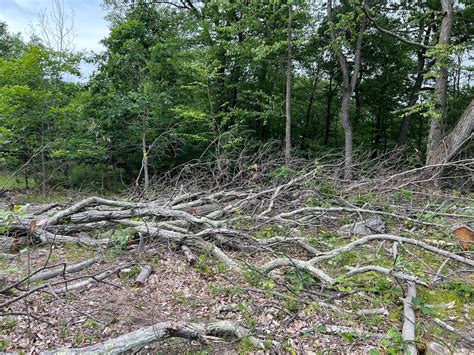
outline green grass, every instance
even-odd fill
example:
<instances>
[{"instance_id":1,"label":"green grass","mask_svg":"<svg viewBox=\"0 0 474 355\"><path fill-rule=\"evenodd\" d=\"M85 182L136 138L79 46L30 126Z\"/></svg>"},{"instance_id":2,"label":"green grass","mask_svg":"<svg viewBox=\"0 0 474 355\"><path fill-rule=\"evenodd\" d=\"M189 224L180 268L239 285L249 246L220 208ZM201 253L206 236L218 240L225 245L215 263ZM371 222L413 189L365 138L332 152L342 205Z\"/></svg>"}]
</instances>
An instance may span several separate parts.
<instances>
[{"instance_id":1,"label":"green grass","mask_svg":"<svg viewBox=\"0 0 474 355\"><path fill-rule=\"evenodd\" d=\"M10 178L10 175L7 173L0 173L0 188L5 190L22 189L26 188L26 184L25 181L24 176L18 176ZM33 189L36 185L34 179L30 178L28 180L28 187Z\"/></svg>"}]
</instances>

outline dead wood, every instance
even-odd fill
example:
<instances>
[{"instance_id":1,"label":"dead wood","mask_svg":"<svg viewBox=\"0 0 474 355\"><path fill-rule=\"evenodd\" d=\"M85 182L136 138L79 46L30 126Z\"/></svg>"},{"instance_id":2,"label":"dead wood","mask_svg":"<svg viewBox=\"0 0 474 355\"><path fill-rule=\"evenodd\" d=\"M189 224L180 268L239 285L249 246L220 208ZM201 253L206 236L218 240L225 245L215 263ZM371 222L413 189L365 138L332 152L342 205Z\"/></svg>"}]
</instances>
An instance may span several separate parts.
<instances>
[{"instance_id":1,"label":"dead wood","mask_svg":"<svg viewBox=\"0 0 474 355\"><path fill-rule=\"evenodd\" d=\"M204 323L182 322L163 322L139 329L135 331L90 347L59 350L51 352L45 352L44 354L63 354L96 353L121 354L126 352L137 351L147 345L169 338L177 337L200 341L206 344L206 336L216 336L225 337L230 336L239 339L247 338L252 344L258 348L263 349L263 343L255 337L251 336L251 332L247 329L233 322L227 321L219 321L215 322Z\"/></svg>"},{"instance_id":2,"label":"dead wood","mask_svg":"<svg viewBox=\"0 0 474 355\"><path fill-rule=\"evenodd\" d=\"M152 266L148 265L144 266L139 274L136 278L134 282L134 285L137 286L144 286L147 280L150 276L152 274L153 270Z\"/></svg>"},{"instance_id":3,"label":"dead wood","mask_svg":"<svg viewBox=\"0 0 474 355\"><path fill-rule=\"evenodd\" d=\"M404 318L402 332L402 338L405 343L405 353L412 355L418 354L418 352L415 341L416 337L415 331L416 327L416 321L415 312L413 308L412 303L413 299L416 298L416 286L414 282L407 281L407 288L406 297L403 301L404 307Z\"/></svg>"},{"instance_id":4,"label":"dead wood","mask_svg":"<svg viewBox=\"0 0 474 355\"><path fill-rule=\"evenodd\" d=\"M187 260L190 265L194 265L198 260L198 257L192 252L190 248L185 245L182 245L181 248Z\"/></svg>"}]
</instances>

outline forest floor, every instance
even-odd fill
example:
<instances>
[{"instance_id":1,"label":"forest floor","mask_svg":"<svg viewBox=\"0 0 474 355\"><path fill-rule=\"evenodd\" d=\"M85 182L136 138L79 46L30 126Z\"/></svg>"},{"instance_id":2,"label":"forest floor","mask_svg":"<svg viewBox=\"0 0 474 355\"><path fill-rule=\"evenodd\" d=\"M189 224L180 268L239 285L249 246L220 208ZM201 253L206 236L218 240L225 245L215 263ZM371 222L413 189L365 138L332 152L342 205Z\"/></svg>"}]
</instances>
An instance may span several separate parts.
<instances>
[{"instance_id":1,"label":"forest floor","mask_svg":"<svg viewBox=\"0 0 474 355\"><path fill-rule=\"evenodd\" d=\"M416 188L404 188L383 192L360 190L342 192L320 179L308 186L308 178L281 183L264 195L261 190L223 191L209 195L201 204L202 193L166 197L173 203L163 204L163 199L157 199L151 219L130 202L95 201L63 214L69 209L78 205L67 199L58 205L44 204L16 205L13 209L5 202L2 219L10 224L3 237L30 238L29 246L10 245L10 254L4 254L0 264L2 280L0 300L0 351L34 353L64 349L82 349L150 326L167 322L169 328L161 338L134 348L137 353L263 353L270 351L289 353L333 352L340 353L400 353L407 344L403 334L407 306L404 301L412 279L418 292L408 305L416 314L416 346L422 352L434 342L451 351L468 353L474 351L472 325L474 317L474 294L472 246L452 231L458 225L470 226L474 218L474 196L453 191L428 191ZM221 320L240 325L250 333L224 336L218 332L195 335L190 324L205 324ZM193 210L216 203L230 217L224 224L200 230L201 226L224 220L215 214ZM35 275L89 261L89 265L73 272L62 272L51 278L34 280ZM137 277L148 266L153 271L143 284L137 282ZM372 235L374 241L332 253ZM50 240L46 231L54 231L54 236L71 235L76 239ZM314 269L303 262L320 257L327 258ZM418 244L420 240L435 249L429 250ZM275 261L283 260L283 264L270 268ZM157 209L156 205L172 207L168 210ZM390 236L405 238L399 243ZM255 201L248 206L241 201Z\"/></svg>"}]
</instances>

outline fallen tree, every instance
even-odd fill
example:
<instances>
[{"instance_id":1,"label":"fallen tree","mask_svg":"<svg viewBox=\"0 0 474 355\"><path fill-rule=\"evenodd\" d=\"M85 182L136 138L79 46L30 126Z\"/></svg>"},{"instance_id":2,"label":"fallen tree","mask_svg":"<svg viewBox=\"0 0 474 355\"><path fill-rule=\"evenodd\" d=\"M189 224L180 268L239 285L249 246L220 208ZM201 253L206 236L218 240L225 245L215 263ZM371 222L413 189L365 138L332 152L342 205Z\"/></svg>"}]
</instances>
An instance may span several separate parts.
<instances>
[{"instance_id":1,"label":"fallen tree","mask_svg":"<svg viewBox=\"0 0 474 355\"><path fill-rule=\"evenodd\" d=\"M288 181L264 188L245 187L209 192L181 192L143 202L128 201L89 197L54 212L30 214L19 216L3 224L10 241L20 238L45 245L70 244L82 244L99 252L116 246L115 229L127 230L127 240L120 246L130 249L138 254L157 253L155 246L165 245L184 257L191 266L199 263L199 255L211 255L233 273L245 276L250 272L272 280L293 270L298 274L305 273L316 280L324 292L330 290L326 297L332 299L339 285L356 275L375 274L388 278L395 284L402 282L408 285L408 293L404 300L405 318L414 323L414 312L410 302L415 296L414 287L431 287L429 272L435 278L439 271L427 269L427 275L423 276L396 262L402 248L413 254L428 253L434 258L442 258L444 268L449 259L452 272L471 272L474 265L472 258L455 250L442 248L429 240L415 235L380 233L359 236L350 241L352 235L341 237L342 244L336 247L317 235L315 244L302 235L302 230L319 226L345 216L364 221L364 217L375 216L415 228L432 228L448 230L444 220L428 220L422 217L427 214L460 220L469 220L472 216L467 212L449 213L423 208L407 206L389 210L364 205L342 204L338 206L321 206L307 205L308 197L313 198L319 181L318 168L298 174ZM124 264L76 277L72 274L97 264L100 259L95 257L72 265L57 265L52 268L38 270L27 277L5 287L3 291L18 290L0 303L0 309L8 313L8 308L34 293L45 292L60 297L92 287L113 277L135 262ZM146 344L171 337L181 337L203 341L210 335L230 334L238 339L247 338L260 349L262 344L249 330L235 323L225 322L196 323L178 322L161 322L156 324L93 346L67 350L71 352L117 352L140 349ZM385 254L394 255L393 265L381 264L375 259L346 267L346 272L329 265L342 256L364 249L382 250L381 260ZM405 323L403 335L410 353L416 353L414 324ZM317 303L338 310L337 306L314 298L316 292L308 289L297 294L305 304ZM150 264L142 264L141 273L134 277L135 285L144 286L154 269ZM265 255L264 262L250 263L247 256L257 254ZM269 226L276 229L271 235L263 238L258 233ZM34 282L42 282L34 287L23 288ZM274 295L288 297L275 290Z\"/></svg>"}]
</instances>

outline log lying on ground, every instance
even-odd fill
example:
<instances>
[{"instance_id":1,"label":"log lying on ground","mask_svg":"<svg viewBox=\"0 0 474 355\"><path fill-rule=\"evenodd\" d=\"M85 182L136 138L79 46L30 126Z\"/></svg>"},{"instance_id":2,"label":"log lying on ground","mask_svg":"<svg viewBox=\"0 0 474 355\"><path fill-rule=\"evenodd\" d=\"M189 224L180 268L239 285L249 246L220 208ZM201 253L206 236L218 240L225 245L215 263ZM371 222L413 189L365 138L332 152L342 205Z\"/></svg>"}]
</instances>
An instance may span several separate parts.
<instances>
[{"instance_id":1,"label":"log lying on ground","mask_svg":"<svg viewBox=\"0 0 474 355\"><path fill-rule=\"evenodd\" d=\"M134 285L137 286L144 286L147 280L150 276L152 274L153 270L152 266L148 265L144 266L139 274L136 278L134 282Z\"/></svg>"},{"instance_id":2,"label":"log lying on ground","mask_svg":"<svg viewBox=\"0 0 474 355\"><path fill-rule=\"evenodd\" d=\"M418 351L415 343L416 337L415 331L416 327L416 319L414 310L412 306L412 302L415 297L416 299L416 286L414 282L407 281L407 290L406 297L403 302L404 304L404 319L402 331L402 338L405 343L405 354L413 355L417 355Z\"/></svg>"},{"instance_id":3,"label":"log lying on ground","mask_svg":"<svg viewBox=\"0 0 474 355\"><path fill-rule=\"evenodd\" d=\"M56 294L60 295L65 294L72 291L80 290L92 284L98 283L115 274L119 274L117 273L124 268L131 266L132 265L123 265L107 270L98 274L89 276L85 276L83 280L69 284L66 283L65 286L60 287L53 289Z\"/></svg>"},{"instance_id":4,"label":"log lying on ground","mask_svg":"<svg viewBox=\"0 0 474 355\"><path fill-rule=\"evenodd\" d=\"M82 348L67 349L50 352L45 352L44 354L63 354L96 353L119 354L127 352L137 351L150 344L169 338L177 337L206 342L205 336L233 337L240 340L246 338L255 346L260 349L264 349L263 342L252 336L249 330L235 323L228 321L221 321L205 323L181 322L163 322L139 329L135 331L121 336L117 338L108 340L102 343Z\"/></svg>"},{"instance_id":5,"label":"log lying on ground","mask_svg":"<svg viewBox=\"0 0 474 355\"><path fill-rule=\"evenodd\" d=\"M74 264L68 266L64 265L62 267L51 270L44 271L39 273L35 274L29 278L29 282L34 282L42 280L47 280L55 277L60 275L73 273L78 272L98 262L101 258L96 257L94 258L88 259L84 261Z\"/></svg>"}]
</instances>

